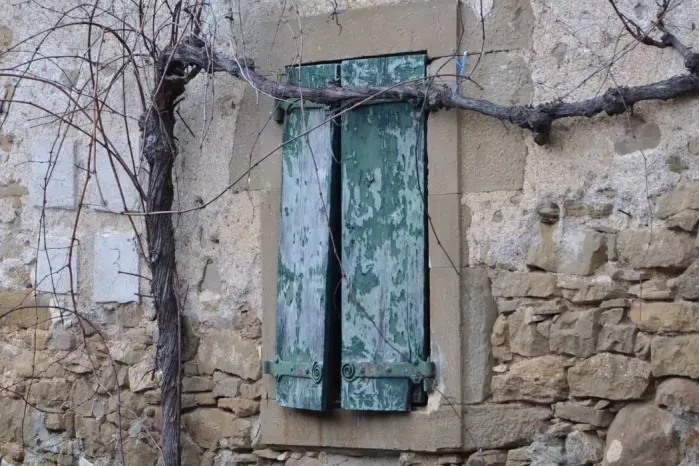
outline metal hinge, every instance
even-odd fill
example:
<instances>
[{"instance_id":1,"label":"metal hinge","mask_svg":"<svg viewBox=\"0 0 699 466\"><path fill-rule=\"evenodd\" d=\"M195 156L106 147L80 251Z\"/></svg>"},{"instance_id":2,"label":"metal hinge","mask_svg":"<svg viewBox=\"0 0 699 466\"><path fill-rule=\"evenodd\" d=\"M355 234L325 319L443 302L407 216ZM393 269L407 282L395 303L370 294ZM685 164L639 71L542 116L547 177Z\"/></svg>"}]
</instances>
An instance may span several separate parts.
<instances>
[{"instance_id":1,"label":"metal hinge","mask_svg":"<svg viewBox=\"0 0 699 466\"><path fill-rule=\"evenodd\" d=\"M263 362L263 373L272 375L278 380L285 377L307 378L313 380L314 383L318 384L322 381L323 365L317 361L312 362L292 361L284 361L277 358L273 361L267 360Z\"/></svg>"},{"instance_id":2,"label":"metal hinge","mask_svg":"<svg viewBox=\"0 0 699 466\"><path fill-rule=\"evenodd\" d=\"M433 362L416 359L411 363L375 363L371 362L351 363L344 363L342 366L342 377L347 381L352 381L359 378L398 378L408 379L415 383L423 383L425 392L430 392L433 390L436 373L436 367Z\"/></svg>"},{"instance_id":3,"label":"metal hinge","mask_svg":"<svg viewBox=\"0 0 699 466\"><path fill-rule=\"evenodd\" d=\"M273 114L273 118L276 123L283 123L286 115L295 109L301 108L301 99L293 99L295 100L283 101L278 102ZM329 109L330 107L326 105L318 104L307 101L304 101L303 106L304 110L315 109Z\"/></svg>"}]
</instances>

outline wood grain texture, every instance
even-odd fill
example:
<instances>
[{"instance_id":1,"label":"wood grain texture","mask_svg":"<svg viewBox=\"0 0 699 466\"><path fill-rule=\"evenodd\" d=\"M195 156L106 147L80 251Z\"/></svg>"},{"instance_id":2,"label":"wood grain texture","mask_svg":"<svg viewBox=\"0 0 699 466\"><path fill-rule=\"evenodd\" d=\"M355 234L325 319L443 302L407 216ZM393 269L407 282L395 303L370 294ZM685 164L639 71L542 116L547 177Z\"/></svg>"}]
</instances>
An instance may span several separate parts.
<instances>
[{"instance_id":1,"label":"wood grain texture","mask_svg":"<svg viewBox=\"0 0 699 466\"><path fill-rule=\"evenodd\" d=\"M327 408L330 366L328 362L328 335L334 310L332 294L337 284L329 282L329 265L333 259L329 221L333 199L332 183L334 174L333 139L335 126L329 123L309 133L308 137L298 139L284 146L282 154L282 175L279 254L278 265L277 326L276 341L277 355L282 361L318 362L323 364L323 378L318 385L311 378L283 377L278 381L276 399L281 406L312 410L323 410ZM319 108L302 109L295 108L286 115L284 126L284 140L289 140L326 120L326 110ZM290 71L290 81L295 82L301 81L304 86L324 86L337 77L338 65L303 66L301 76L297 68Z\"/></svg>"},{"instance_id":2,"label":"wood grain texture","mask_svg":"<svg viewBox=\"0 0 699 466\"><path fill-rule=\"evenodd\" d=\"M404 103L379 103L360 107L344 115L342 122L341 147L342 183L342 263L346 276L342 289L342 363L375 362L379 363L402 362L425 358L425 313L426 269L425 265L426 235L424 121L419 107ZM411 384L407 379L359 377L353 380L342 379L341 403L343 409L360 410L405 411L411 408ZM384 86L425 76L425 56L400 56L343 62L341 70L343 87Z\"/></svg>"}]
</instances>

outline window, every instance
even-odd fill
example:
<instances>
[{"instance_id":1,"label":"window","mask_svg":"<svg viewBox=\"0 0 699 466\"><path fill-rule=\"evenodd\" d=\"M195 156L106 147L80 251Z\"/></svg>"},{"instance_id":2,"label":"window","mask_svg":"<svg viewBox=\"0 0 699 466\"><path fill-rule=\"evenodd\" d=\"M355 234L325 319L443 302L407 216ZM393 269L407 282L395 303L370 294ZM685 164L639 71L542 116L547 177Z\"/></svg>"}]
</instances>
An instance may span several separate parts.
<instances>
[{"instance_id":1,"label":"window","mask_svg":"<svg viewBox=\"0 0 699 466\"><path fill-rule=\"evenodd\" d=\"M264 375L259 441L271 447L438 451L476 448L473 438L484 418L493 417L490 410L467 406L487 399L490 373L489 350L483 350L490 340L489 319L494 320L497 312L487 295L488 281L486 269L461 269L462 245L459 184L458 117L457 111L436 111L423 116L423 146L427 155L425 192L430 219L425 234L428 244L423 289L428 306L423 304L425 357L436 366L433 390L427 394L424 406L409 399L410 411L383 411L341 408L341 353L325 353L333 348L341 350L341 329L324 333L322 361L330 360L326 382L333 383L324 394L327 411L282 407L277 400L278 381L271 375ZM286 67L298 65L301 32L304 45L301 56L306 63L334 63L338 79L348 79L342 68L359 57L398 57L402 54L424 56L427 76L440 73L453 76L457 71L452 58L459 36L458 0L434 0L347 10L340 17L341 28L325 15L295 18L280 28L277 18L261 27L259 39L259 71L280 78L291 75ZM230 168L231 181L241 178L240 186L260 192L263 328L262 357L271 363L286 356L278 350L278 280L282 211L282 151L276 148L289 137L283 134L289 127L269 121L277 102L247 88L239 113ZM343 121L331 127L338 162L347 160ZM340 251L344 249L341 200L347 198L340 193L336 199L335 226ZM342 189L342 173L338 170L334 190L327 187L329 195ZM373 102L354 115L378 109L384 102ZM315 117L308 112L326 112L322 109L305 106L306 122ZM287 110L285 122L294 118L293 112L300 111L298 103ZM354 271L342 263L352 285ZM342 289L333 295L326 293L326 300L342 296ZM367 124L361 131L368 134L375 127ZM254 162L254 172L240 178ZM244 118L257 110L260 118ZM366 73L356 74L357 79L368 79ZM308 184L318 192L317 180ZM430 368L418 368L418 373L428 373ZM301 79L309 79L304 66ZM477 443L482 446L489 443L481 438ZM323 325L330 324L323 312ZM322 220L327 232L328 220Z\"/></svg>"},{"instance_id":2,"label":"window","mask_svg":"<svg viewBox=\"0 0 699 466\"><path fill-rule=\"evenodd\" d=\"M428 304L425 121L422 109L410 103L371 101L342 115L340 122L326 120L339 109L298 102L285 108L283 139L291 142L283 147L277 293L276 358L265 363L265 371L276 377L276 401L283 407L322 411L334 406L336 400L343 410L409 411L413 403L424 404L434 375L434 365L428 362ZM310 87L321 87L339 80L343 86L386 86L425 77L427 60L423 54L350 60L337 63L289 68L289 80Z\"/></svg>"}]
</instances>

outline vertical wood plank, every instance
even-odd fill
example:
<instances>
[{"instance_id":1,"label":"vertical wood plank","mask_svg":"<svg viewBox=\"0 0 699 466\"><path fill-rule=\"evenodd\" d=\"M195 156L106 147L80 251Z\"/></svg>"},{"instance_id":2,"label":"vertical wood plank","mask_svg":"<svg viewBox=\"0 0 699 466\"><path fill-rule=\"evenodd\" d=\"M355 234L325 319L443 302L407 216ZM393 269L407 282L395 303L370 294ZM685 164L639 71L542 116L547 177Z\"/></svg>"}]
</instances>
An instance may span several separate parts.
<instances>
[{"instance_id":1,"label":"vertical wood plank","mask_svg":"<svg viewBox=\"0 0 699 466\"><path fill-rule=\"evenodd\" d=\"M342 193L342 264L346 276L342 288L342 364L373 362L378 364L405 362L426 358L425 331L426 261L425 150L424 122L420 109L405 103L372 103L347 113L343 118L341 139ZM342 379L342 409L358 410L405 411L410 409L412 391L411 382L406 379L388 378L360 378L352 380ZM341 64L342 86L384 86L425 76L425 56L401 56L347 61Z\"/></svg>"},{"instance_id":2,"label":"vertical wood plank","mask_svg":"<svg viewBox=\"0 0 699 466\"><path fill-rule=\"evenodd\" d=\"M334 310L332 295L337 285L329 274L333 257L329 219L332 215L333 193L332 185L337 175L337 166L333 153L335 124L329 123L284 146L282 153L282 174L277 309L276 346L278 357L281 361L323 364L323 376L319 384L308 378L284 376L277 381L276 399L280 406L312 410L326 410L330 383L329 342L328 336ZM288 141L314 127L327 118L325 109L315 106L303 110L296 108L286 114L284 125L284 141ZM303 66L301 82L308 87L324 86L338 78L338 65ZM298 68L290 69L290 81L299 83Z\"/></svg>"}]
</instances>

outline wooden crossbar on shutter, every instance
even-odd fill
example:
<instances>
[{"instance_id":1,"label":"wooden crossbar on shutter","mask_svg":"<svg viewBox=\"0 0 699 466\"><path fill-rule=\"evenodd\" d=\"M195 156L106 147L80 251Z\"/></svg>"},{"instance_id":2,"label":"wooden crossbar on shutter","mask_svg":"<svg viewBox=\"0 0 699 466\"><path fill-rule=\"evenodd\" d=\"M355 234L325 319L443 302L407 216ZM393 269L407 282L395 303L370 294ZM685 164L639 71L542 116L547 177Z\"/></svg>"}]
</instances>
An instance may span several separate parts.
<instances>
[{"instance_id":1,"label":"wooden crossbar on shutter","mask_svg":"<svg viewBox=\"0 0 699 466\"><path fill-rule=\"evenodd\" d=\"M335 260L332 247L330 225L335 214L332 208L339 169L333 154L336 124L329 123L282 147L282 174L276 339L277 360L271 362L270 372L278 373L276 399L280 406L311 410L327 410L330 384L330 366L329 333L331 328L336 307L333 302L339 279L332 265ZM303 111L297 103L288 110L284 120L283 141L289 141L314 127L326 119L329 113L319 105L308 105ZM301 84L306 87L320 87L338 79L339 65L302 66ZM291 68L289 74L291 83L299 83L298 68Z\"/></svg>"},{"instance_id":2,"label":"wooden crossbar on shutter","mask_svg":"<svg viewBox=\"0 0 699 466\"><path fill-rule=\"evenodd\" d=\"M409 411L414 394L421 395L419 388L406 378L376 377L392 366L407 371L406 363L418 368L427 357L425 322L426 274L426 187L424 122L421 108L407 103L372 102L343 115L341 136L342 196L342 264L346 276L342 288L342 374L341 405L344 410ZM344 61L341 67L342 86L385 86L425 76L425 57L414 55Z\"/></svg>"}]
</instances>

